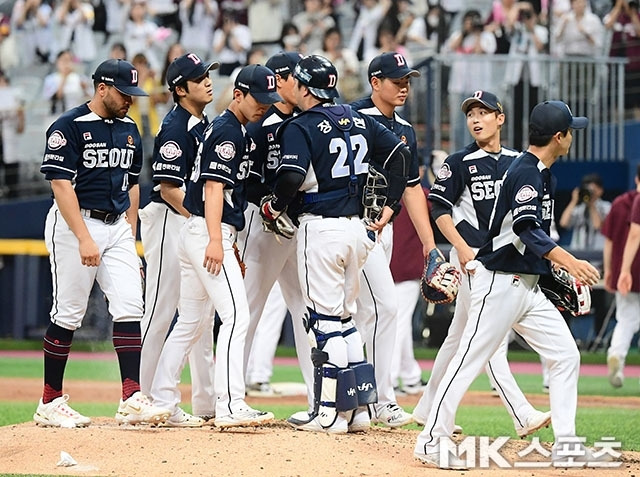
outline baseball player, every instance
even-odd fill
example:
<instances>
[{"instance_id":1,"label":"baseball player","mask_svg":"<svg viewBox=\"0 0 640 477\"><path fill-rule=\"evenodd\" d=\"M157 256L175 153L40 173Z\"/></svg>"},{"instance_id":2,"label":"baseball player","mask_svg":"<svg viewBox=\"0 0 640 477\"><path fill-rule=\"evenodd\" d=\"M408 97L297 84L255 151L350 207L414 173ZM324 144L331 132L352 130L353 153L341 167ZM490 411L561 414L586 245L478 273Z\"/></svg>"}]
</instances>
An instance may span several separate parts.
<instances>
[{"instance_id":1,"label":"baseball player","mask_svg":"<svg viewBox=\"0 0 640 477\"><path fill-rule=\"evenodd\" d=\"M181 230L178 252L181 270L179 317L162 350L152 388L154 402L175 412L180 400L178 385L186 357L203 333L213 333L214 318L209 302L210 300L221 321L217 341L214 385L216 398L214 425L219 428L257 425L273 419L273 414L252 409L246 404L243 360L246 335L249 323L249 311L241 266L237 258L235 244L237 232L245 226L243 211L246 207L245 183L249 173L249 153L256 146L247 134L244 125L263 116L270 104L280 100L273 72L262 65L249 65L240 71L235 81L232 101L227 109L210 123L205 132L187 187L184 205L191 215Z\"/></svg>"},{"instance_id":2,"label":"baseball player","mask_svg":"<svg viewBox=\"0 0 640 477\"><path fill-rule=\"evenodd\" d=\"M462 271L462 283L457 297L454 315L446 338L437 354L427 386L413 413L415 421L423 425L432 406L436 390L459 344L469 311L470 288L465 268L466 264L475 258L478 249L485 241L494 202L505 172L519 153L500 145L501 129L506 119L502 104L494 94L486 91L478 91L462 102L461 109L466 117L467 127L475 142L448 157L438 173L429 197L432 206L431 213L442 233L453 246L449 260ZM518 436L523 437L548 424L552 415L535 410L522 393L510 371L507 359L509 336L505 336L496 353L489 361L485 368L493 389L498 393L512 418Z\"/></svg>"},{"instance_id":3,"label":"baseball player","mask_svg":"<svg viewBox=\"0 0 640 477\"><path fill-rule=\"evenodd\" d=\"M587 117L573 117L568 106L560 101L546 101L535 106L530 115L529 128L529 148L516 159L507 170L492 212L488 237L475 259L467 262L466 268L471 274L471 293L468 317L457 348L436 390L424 429L418 436L414 456L423 462L437 467L458 469L466 467L464 461L456 457L440 455L439 441L453 434L456 410L466 390L499 347L512 326L538 353L546 358L549 368L550 402L555 440L552 453L554 461L559 459L559 440L575 436L575 422L580 355L572 335L560 313L538 286L539 276L549 274L551 264L562 267L583 283L592 286L600 279L597 269L584 260L579 260L559 246L549 237L556 182L549 169L560 156L568 152L573 136L573 130L585 128L588 123ZM585 448L584 457L591 458Z\"/></svg>"},{"instance_id":4,"label":"baseball player","mask_svg":"<svg viewBox=\"0 0 640 477\"><path fill-rule=\"evenodd\" d=\"M376 401L372 365L365 362L361 337L352 320L359 291L359 276L367 256L375 244L375 232L388 222L394 210L386 205L378 221L371 222L369 232L360 217L362 204L362 189L371 164L388 174L388 205L394 206L400 198L406 183L406 162L410 154L405 145L387 129L371 118L353 111L349 106L332 104L336 96L337 69L323 56L311 55L301 59L294 70L296 103L303 112L285 123L279 131L282 158L273 197L261 205L261 215L268 221L274 221L286 210L300 222L297 239L298 275L307 310L306 325L313 342L312 359L315 369L314 410L310 413L300 411L287 420L295 429L335 433L365 431L371 425L367 405Z\"/></svg>"},{"instance_id":5,"label":"baseball player","mask_svg":"<svg viewBox=\"0 0 640 477\"><path fill-rule=\"evenodd\" d=\"M616 323L607 353L607 361L609 374L608 378L611 385L617 388L622 387L624 380L624 363L634 335L640 328L640 259L637 254L638 246L640 242L640 166L638 166L635 180L636 188L616 198L605 220L601 231L605 238L603 257L605 287L610 293L615 293L616 311Z\"/></svg>"},{"instance_id":6,"label":"baseball player","mask_svg":"<svg viewBox=\"0 0 640 477\"><path fill-rule=\"evenodd\" d=\"M185 179L192 166L205 129L209 122L203 108L213 100L212 82L209 76L210 70L218 68L218 62L204 63L195 53L189 53L175 59L169 66L166 75L169 88L176 104L164 118L155 140L152 165L154 186L150 194L150 203L140 211L141 233L146 264L145 311L141 324L142 336L142 348L140 374L142 391L152 396L150 392L161 350L178 306L180 270L179 260L175 252L178 248L179 232L189 215L183 205ZM215 399L213 384L214 363L213 358L213 333L203 333L200 340L196 342L189 356L190 369L192 377L192 406L193 416L179 409L166 421L165 425L180 427L199 427L205 422L202 417L213 418Z\"/></svg>"},{"instance_id":7,"label":"baseball player","mask_svg":"<svg viewBox=\"0 0 640 477\"><path fill-rule=\"evenodd\" d=\"M63 393L63 377L75 330L81 326L91 289L96 279L107 299L113 322L113 342L118 358L122 383L122 397L115 417L118 423L161 423L169 417L170 411L154 406L140 390L139 377L141 341L140 324L143 308L139 263L135 247L135 237L139 196L138 178L142 165L141 139L135 123L126 115L134 96L145 96L145 92L137 86L137 72L131 63L120 60L107 60L98 66L93 76L95 92L91 100L64 113L47 130L47 144L41 169L51 184L54 201L45 222L45 241L50 257L53 285L53 304L50 314L51 322L44 336L44 391L33 419L39 424L56 427L83 427L90 424L90 419L73 410L67 403L69 396Z\"/></svg>"},{"instance_id":8,"label":"baseball player","mask_svg":"<svg viewBox=\"0 0 640 477\"><path fill-rule=\"evenodd\" d=\"M272 327L282 329L283 314L275 314L262 317L267 298L276 280L279 284L287 307L291 313L296 349L302 374L308 390L309 406L313 405L313 367L310 356L310 348L302 320L306 310L300 289L296 254L297 240L295 235L290 239L280 238L263 230L259 212L260 203L263 197L271 193L280 161L280 146L276 136L276 130L284 121L293 116L296 105L293 70L302 56L295 52L279 52L268 59L265 65L275 73L277 91L283 100L273 104L260 120L247 125L247 131L257 145L251 153L252 165L247 187L248 203L245 213L246 225L238 238L241 257L246 266L245 287L251 291L248 295L250 318L244 356L246 369L259 320L268 319Z\"/></svg>"},{"instance_id":9,"label":"baseball player","mask_svg":"<svg viewBox=\"0 0 640 477\"><path fill-rule=\"evenodd\" d=\"M361 290L358 300L358 309L354 318L365 339L368 361L374 365L376 381L378 388L378 402L372 406L372 422L394 427L399 427L413 422L412 414L406 412L397 404L391 373L391 357L394 353L397 327L398 305L394 282L389 265L391 259L393 238L392 226L387 226L383 231L375 247L368 257L361 275ZM390 52L376 56L369 64L368 75L372 90L370 97L352 103L352 107L358 112L371 116L391 131L407 145L411 153L407 186L403 196L404 204L422 243L424 255L436 247L430 223L426 199L420 183L416 135L412 125L401 117L395 110L406 103L410 89L410 78L421 75L418 71L409 68L405 59L400 53Z\"/></svg>"}]
</instances>

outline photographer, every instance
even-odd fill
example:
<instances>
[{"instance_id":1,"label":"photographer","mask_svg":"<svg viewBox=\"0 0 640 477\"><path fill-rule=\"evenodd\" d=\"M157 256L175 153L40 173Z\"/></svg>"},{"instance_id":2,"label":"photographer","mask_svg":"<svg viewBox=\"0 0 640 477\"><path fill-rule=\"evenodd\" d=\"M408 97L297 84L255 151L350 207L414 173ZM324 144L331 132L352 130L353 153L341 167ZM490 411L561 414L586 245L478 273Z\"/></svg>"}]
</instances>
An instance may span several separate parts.
<instances>
[{"instance_id":1,"label":"photographer","mask_svg":"<svg viewBox=\"0 0 640 477\"><path fill-rule=\"evenodd\" d=\"M462 21L461 28L450 35L444 47L442 52L454 54L451 64L448 87L449 97L449 107L451 112L457 111L464 97L472 96L475 91L482 90L491 90L495 86L490 63L486 61L479 55L494 54L497 47L495 35L489 31L484 30L484 22L479 12L473 9L465 12ZM461 149L464 145L472 140L463 117L458 114L450 114L451 123L450 140L452 150Z\"/></svg>"},{"instance_id":2,"label":"photographer","mask_svg":"<svg viewBox=\"0 0 640 477\"><path fill-rule=\"evenodd\" d=\"M572 191L571 200L563 212L559 224L563 228L573 230L570 249L591 250L603 250L604 244L604 238L600 232L601 226L611 207L611 203L601 198L604 192L600 176L596 174L589 174L582 178L581 186Z\"/></svg>"}]
</instances>

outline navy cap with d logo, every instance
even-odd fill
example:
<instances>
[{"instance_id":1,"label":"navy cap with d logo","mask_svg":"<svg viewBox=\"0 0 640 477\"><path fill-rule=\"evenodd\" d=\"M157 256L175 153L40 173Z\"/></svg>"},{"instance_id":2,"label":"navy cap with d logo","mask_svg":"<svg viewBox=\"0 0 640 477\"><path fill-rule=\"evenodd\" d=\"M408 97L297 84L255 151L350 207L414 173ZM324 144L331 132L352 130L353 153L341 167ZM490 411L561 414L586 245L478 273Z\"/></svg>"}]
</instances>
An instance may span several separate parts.
<instances>
[{"instance_id":1,"label":"navy cap with d logo","mask_svg":"<svg viewBox=\"0 0 640 477\"><path fill-rule=\"evenodd\" d=\"M492 111L497 111L501 114L505 113L504 112L502 104L499 100L496 95L487 91L475 91L473 95L469 97L464 100L461 106L461 110L466 114L470 108L474 104L479 103L488 109Z\"/></svg>"},{"instance_id":2,"label":"navy cap with d logo","mask_svg":"<svg viewBox=\"0 0 640 477\"><path fill-rule=\"evenodd\" d=\"M92 77L95 82L105 84L113 87L125 95L138 96L149 96L145 91L138 87L138 73L134 66L127 61L118 59L110 59L100 63Z\"/></svg>"},{"instance_id":3,"label":"navy cap with d logo","mask_svg":"<svg viewBox=\"0 0 640 477\"><path fill-rule=\"evenodd\" d=\"M379 55L372 59L368 68L368 73L369 79L374 77L396 79L403 78L407 76L418 77L420 76L420 72L409 67L404 56L396 52L388 52Z\"/></svg>"},{"instance_id":4,"label":"navy cap with d logo","mask_svg":"<svg viewBox=\"0 0 640 477\"><path fill-rule=\"evenodd\" d=\"M187 80L193 80L202 77L212 69L216 69L220 66L219 62L204 63L195 53L188 53L175 59L168 67L166 76L170 91L174 91L176 86L186 83Z\"/></svg>"},{"instance_id":5,"label":"navy cap with d logo","mask_svg":"<svg viewBox=\"0 0 640 477\"><path fill-rule=\"evenodd\" d=\"M569 129L583 129L587 127L588 123L588 118L584 117L574 117L568 105L561 101L546 101L535 106L531 113L529 124L530 133L539 136L549 136L554 135L558 132L563 132Z\"/></svg>"},{"instance_id":6,"label":"navy cap with d logo","mask_svg":"<svg viewBox=\"0 0 640 477\"><path fill-rule=\"evenodd\" d=\"M243 67L236 78L234 86L236 88L249 93L261 104L272 104L283 100L276 90L276 81L274 72L265 66L253 64Z\"/></svg>"}]
</instances>

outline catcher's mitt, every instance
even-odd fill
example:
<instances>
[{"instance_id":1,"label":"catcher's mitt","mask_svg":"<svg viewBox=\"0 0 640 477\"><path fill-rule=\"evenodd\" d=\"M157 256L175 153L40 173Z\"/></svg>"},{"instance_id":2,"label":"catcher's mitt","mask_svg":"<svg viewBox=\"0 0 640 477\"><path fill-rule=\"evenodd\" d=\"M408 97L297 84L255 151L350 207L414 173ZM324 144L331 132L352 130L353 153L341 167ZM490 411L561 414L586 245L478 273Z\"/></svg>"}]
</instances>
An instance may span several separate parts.
<instances>
[{"instance_id":1,"label":"catcher's mitt","mask_svg":"<svg viewBox=\"0 0 640 477\"><path fill-rule=\"evenodd\" d=\"M280 241L279 236L289 239L293 238L296 230L295 226L291 220L285 212L277 212L272 208L271 203L273 196L271 195L267 195L261 199L260 208L260 214L262 221L263 230L266 232L275 233L277 241Z\"/></svg>"},{"instance_id":2,"label":"catcher's mitt","mask_svg":"<svg viewBox=\"0 0 640 477\"><path fill-rule=\"evenodd\" d=\"M565 270L558 268L552 268L551 274L540 276L538 284L541 290L554 305L561 311L568 311L575 316L583 315L589 313L591 306L590 288L576 279Z\"/></svg>"},{"instance_id":3,"label":"catcher's mitt","mask_svg":"<svg viewBox=\"0 0 640 477\"><path fill-rule=\"evenodd\" d=\"M456 298L461 281L461 276L459 270L445 260L441 252L437 248L433 248L425 260L425 267L421 279L420 287L423 298L428 302L436 304L452 303Z\"/></svg>"}]
</instances>

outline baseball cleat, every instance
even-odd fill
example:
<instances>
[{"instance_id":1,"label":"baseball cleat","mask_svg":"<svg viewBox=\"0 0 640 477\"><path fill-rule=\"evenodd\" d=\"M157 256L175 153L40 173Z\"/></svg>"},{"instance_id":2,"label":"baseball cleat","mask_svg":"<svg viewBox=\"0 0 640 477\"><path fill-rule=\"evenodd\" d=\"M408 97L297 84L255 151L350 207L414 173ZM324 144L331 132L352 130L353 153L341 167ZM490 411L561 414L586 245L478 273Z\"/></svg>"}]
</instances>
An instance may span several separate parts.
<instances>
[{"instance_id":1,"label":"baseball cleat","mask_svg":"<svg viewBox=\"0 0 640 477\"><path fill-rule=\"evenodd\" d=\"M160 424L161 427L172 427L187 428L202 427L206 421L200 417L194 416L190 414L179 408L178 408L176 413L169 417L164 423Z\"/></svg>"},{"instance_id":2,"label":"baseball cleat","mask_svg":"<svg viewBox=\"0 0 640 477\"><path fill-rule=\"evenodd\" d=\"M407 385L403 385L400 389L404 394L409 395L415 395L423 393L427 383L421 380L416 383Z\"/></svg>"},{"instance_id":3,"label":"baseball cleat","mask_svg":"<svg viewBox=\"0 0 640 477\"><path fill-rule=\"evenodd\" d=\"M614 355L610 355L607 360L608 370L608 377L610 384L615 388L619 388L623 386L624 376L622 371L623 365L621 358Z\"/></svg>"},{"instance_id":4,"label":"baseball cleat","mask_svg":"<svg viewBox=\"0 0 640 477\"><path fill-rule=\"evenodd\" d=\"M274 419L273 413L256 410L248 407L227 415L214 418L214 426L221 428L257 426L268 422Z\"/></svg>"},{"instance_id":5,"label":"baseball cleat","mask_svg":"<svg viewBox=\"0 0 640 477\"><path fill-rule=\"evenodd\" d=\"M422 463L435 468L454 470L469 470L466 461L450 454L447 459L441 459L439 452L425 454L418 452L414 452L414 457Z\"/></svg>"},{"instance_id":6,"label":"baseball cleat","mask_svg":"<svg viewBox=\"0 0 640 477\"><path fill-rule=\"evenodd\" d=\"M551 422L551 411L543 412L535 410L531 415L527 417L525 426L515 430L520 438L524 438L540 429L544 427L548 427Z\"/></svg>"},{"instance_id":7,"label":"baseball cleat","mask_svg":"<svg viewBox=\"0 0 640 477\"><path fill-rule=\"evenodd\" d=\"M247 396L254 397L273 397L281 395L273 387L270 382L264 382L260 383L254 383L246 385L246 392Z\"/></svg>"},{"instance_id":8,"label":"baseball cleat","mask_svg":"<svg viewBox=\"0 0 640 477\"><path fill-rule=\"evenodd\" d=\"M332 425L328 427L324 427L320 422L318 417L311 418L311 415L304 411L302 411L294 414L286 420L294 429L303 431L327 433L330 434L346 434L349 430L347 422L345 418L339 415L337 415Z\"/></svg>"},{"instance_id":9,"label":"baseball cleat","mask_svg":"<svg viewBox=\"0 0 640 477\"><path fill-rule=\"evenodd\" d=\"M119 407L115 417L118 424L129 424L134 425L144 423L154 425L158 425L164 423L171 415L171 411L153 405L146 396L138 391L124 401L120 400Z\"/></svg>"},{"instance_id":10,"label":"baseball cleat","mask_svg":"<svg viewBox=\"0 0 640 477\"><path fill-rule=\"evenodd\" d=\"M348 433L367 432L371 426L371 422L368 410L365 406L364 408L359 408L353 411L351 418L348 424Z\"/></svg>"},{"instance_id":11,"label":"baseball cleat","mask_svg":"<svg viewBox=\"0 0 640 477\"><path fill-rule=\"evenodd\" d=\"M389 403L382 407L381 410L375 410L375 417L371 418L373 423L379 423L394 428L400 427L412 423L414 420L412 415L406 412L396 403Z\"/></svg>"},{"instance_id":12,"label":"baseball cleat","mask_svg":"<svg viewBox=\"0 0 640 477\"><path fill-rule=\"evenodd\" d=\"M82 415L70 407L67 403L69 397L68 393L48 403L44 404L40 398L36 412L33 416L34 421L39 425L47 427L57 427L66 428L85 427L89 425L91 421L88 417Z\"/></svg>"}]
</instances>

